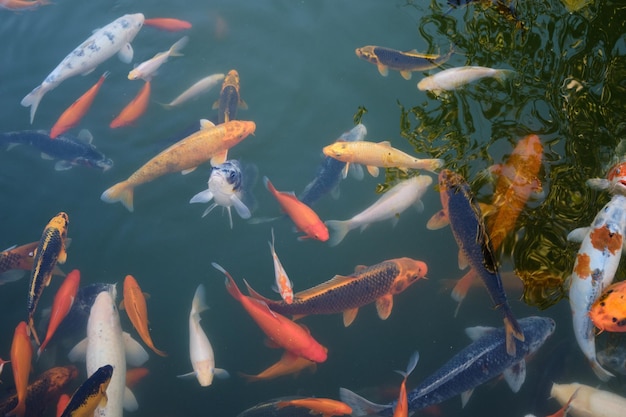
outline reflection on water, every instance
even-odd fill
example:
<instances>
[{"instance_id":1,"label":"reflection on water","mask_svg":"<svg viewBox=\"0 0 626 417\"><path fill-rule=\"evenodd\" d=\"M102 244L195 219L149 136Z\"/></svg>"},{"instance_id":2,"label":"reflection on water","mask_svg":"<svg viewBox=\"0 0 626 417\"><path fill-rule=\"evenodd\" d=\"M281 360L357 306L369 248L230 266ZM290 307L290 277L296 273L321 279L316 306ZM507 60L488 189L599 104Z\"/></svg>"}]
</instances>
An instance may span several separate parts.
<instances>
[{"instance_id":1,"label":"reflection on water","mask_svg":"<svg viewBox=\"0 0 626 417\"><path fill-rule=\"evenodd\" d=\"M494 80L487 80L424 103L402 103L400 124L403 136L419 151L445 159L448 165L471 179L480 178L476 174L493 163L491 145L506 141L513 143L528 133L539 134L545 146L543 186L545 199L530 205L520 219L507 255L513 255L517 272L525 285L525 302L545 309L564 297L564 281L571 271L577 246L566 241L567 232L590 223L598 209L608 201L606 195L590 190L585 184L586 178L603 177L616 158L615 149L626 132L625 110L626 68L626 6L613 2L593 2L578 13L569 13L553 1L535 2L515 2L517 8L510 14L486 1L451 10L447 15L435 3L431 4L432 13L423 17L418 24L421 36L428 40L448 38L464 56L452 65L477 65L515 70L517 75L510 83L503 85ZM475 179L471 185L478 192L482 185ZM492 197L478 195L486 202Z\"/></svg>"}]
</instances>

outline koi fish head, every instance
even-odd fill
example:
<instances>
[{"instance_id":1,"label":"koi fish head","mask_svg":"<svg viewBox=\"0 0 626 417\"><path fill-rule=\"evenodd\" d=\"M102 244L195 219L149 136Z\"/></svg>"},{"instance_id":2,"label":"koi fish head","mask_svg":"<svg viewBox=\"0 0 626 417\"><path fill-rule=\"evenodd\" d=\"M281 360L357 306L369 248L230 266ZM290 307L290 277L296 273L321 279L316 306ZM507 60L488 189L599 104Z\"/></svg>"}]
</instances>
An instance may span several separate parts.
<instances>
[{"instance_id":1,"label":"koi fish head","mask_svg":"<svg viewBox=\"0 0 626 417\"><path fill-rule=\"evenodd\" d=\"M347 141L339 140L334 143L326 146L322 149L325 156L331 157L341 161L350 156L351 152Z\"/></svg>"},{"instance_id":2,"label":"koi fish head","mask_svg":"<svg viewBox=\"0 0 626 417\"><path fill-rule=\"evenodd\" d=\"M54 228L59 230L65 239L69 222L69 216L64 212L59 212L56 216L52 218L48 224L47 228Z\"/></svg>"},{"instance_id":3,"label":"koi fish head","mask_svg":"<svg viewBox=\"0 0 626 417\"><path fill-rule=\"evenodd\" d=\"M231 86L235 88L237 92L239 92L240 86L240 80L238 72L233 69L229 71L224 79L222 86L222 90L227 87Z\"/></svg>"},{"instance_id":4,"label":"koi fish head","mask_svg":"<svg viewBox=\"0 0 626 417\"><path fill-rule=\"evenodd\" d=\"M231 194L241 189L242 185L242 175L240 163L236 160L230 160L214 167L213 166L208 182L208 187L215 195L215 191L227 194Z\"/></svg>"},{"instance_id":5,"label":"koi fish head","mask_svg":"<svg viewBox=\"0 0 626 417\"><path fill-rule=\"evenodd\" d=\"M611 168L607 175L607 179L609 180L611 184L610 189L615 193L626 195L626 162L620 162Z\"/></svg>"},{"instance_id":6,"label":"koi fish head","mask_svg":"<svg viewBox=\"0 0 626 417\"><path fill-rule=\"evenodd\" d=\"M394 261L399 269L399 272L394 282L392 293L397 294L405 290L409 286L418 280L426 277L428 269L427 265L424 262L405 257L396 259Z\"/></svg>"},{"instance_id":7,"label":"koi fish head","mask_svg":"<svg viewBox=\"0 0 626 417\"><path fill-rule=\"evenodd\" d=\"M594 324L601 330L605 330L613 332L626 332L626 281L622 281L607 288L597 300L593 304L589 312L589 316Z\"/></svg>"},{"instance_id":8,"label":"koi fish head","mask_svg":"<svg viewBox=\"0 0 626 417\"><path fill-rule=\"evenodd\" d=\"M327 241L329 238L329 232L327 226L322 222L317 222L308 227L305 232L307 236L323 242Z\"/></svg>"},{"instance_id":9,"label":"koi fish head","mask_svg":"<svg viewBox=\"0 0 626 417\"><path fill-rule=\"evenodd\" d=\"M371 63L378 64L379 62L378 56L376 55L375 50L375 46L368 45L360 48L356 48L355 53L358 57L367 61Z\"/></svg>"}]
</instances>

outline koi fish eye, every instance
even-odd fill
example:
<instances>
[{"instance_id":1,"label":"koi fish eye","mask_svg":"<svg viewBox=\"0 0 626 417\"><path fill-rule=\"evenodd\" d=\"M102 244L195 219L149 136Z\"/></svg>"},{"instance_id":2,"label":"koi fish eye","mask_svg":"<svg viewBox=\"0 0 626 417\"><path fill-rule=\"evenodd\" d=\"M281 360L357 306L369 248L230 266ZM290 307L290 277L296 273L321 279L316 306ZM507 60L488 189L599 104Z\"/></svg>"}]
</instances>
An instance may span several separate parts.
<instances>
[{"instance_id":1,"label":"koi fish eye","mask_svg":"<svg viewBox=\"0 0 626 417\"><path fill-rule=\"evenodd\" d=\"M231 171L229 175L229 177L232 181L233 180L236 178L236 173L233 171Z\"/></svg>"}]
</instances>

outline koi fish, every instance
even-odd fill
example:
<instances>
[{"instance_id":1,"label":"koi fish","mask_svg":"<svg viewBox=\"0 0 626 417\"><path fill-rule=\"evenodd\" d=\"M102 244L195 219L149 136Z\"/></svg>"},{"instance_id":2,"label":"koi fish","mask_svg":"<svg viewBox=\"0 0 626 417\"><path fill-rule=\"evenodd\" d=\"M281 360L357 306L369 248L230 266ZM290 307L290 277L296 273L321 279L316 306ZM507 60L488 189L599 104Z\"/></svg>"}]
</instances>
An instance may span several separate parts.
<instances>
[{"instance_id":1,"label":"koi fish","mask_svg":"<svg viewBox=\"0 0 626 417\"><path fill-rule=\"evenodd\" d=\"M240 98L240 81L238 72L232 68L227 74L223 82L219 98L213 105L212 109L218 109L218 124L230 121L236 119L237 110L238 108L247 109L248 107L246 103Z\"/></svg>"},{"instance_id":2,"label":"koi fish","mask_svg":"<svg viewBox=\"0 0 626 417\"><path fill-rule=\"evenodd\" d=\"M346 327L350 325L356 317L359 308L375 301L379 318L385 320L390 316L393 305L393 296L402 292L417 280L424 278L428 269L426 263L405 257L388 260L372 266L357 266L354 273L349 276L337 275L330 280L307 290L296 293L292 304L286 302L272 301L262 296L247 285L250 296L263 302L274 312L286 315L292 315L298 318L313 314L332 314L343 312L343 322Z\"/></svg>"},{"instance_id":3,"label":"koi fish","mask_svg":"<svg viewBox=\"0 0 626 417\"><path fill-rule=\"evenodd\" d=\"M164 30L168 31L173 32L190 29L193 25L189 22L184 20L172 18L151 18L144 20L144 25L155 27Z\"/></svg>"},{"instance_id":4,"label":"koi fish","mask_svg":"<svg viewBox=\"0 0 626 417\"><path fill-rule=\"evenodd\" d=\"M48 411L53 404L57 403L61 395L69 385L78 375L78 370L74 365L50 368L38 376L33 382L28 385L26 392L26 404L27 402L26 416L40 416L49 415ZM0 401L0 415L5 416L18 405L18 395L17 393Z\"/></svg>"},{"instance_id":5,"label":"koi fish","mask_svg":"<svg viewBox=\"0 0 626 417\"><path fill-rule=\"evenodd\" d=\"M76 126L87 112L91 106L102 85L109 74L107 70L94 85L70 105L61 115L50 130L50 138L54 139L59 136L59 135Z\"/></svg>"},{"instance_id":6,"label":"koi fish","mask_svg":"<svg viewBox=\"0 0 626 417\"><path fill-rule=\"evenodd\" d=\"M251 407L239 413L237 417L310 417L311 415L309 409L301 407L287 407L277 410L276 405L278 402L296 399L304 399L304 397L298 396L291 396L289 397L283 397L262 402Z\"/></svg>"},{"instance_id":7,"label":"koi fish","mask_svg":"<svg viewBox=\"0 0 626 417\"><path fill-rule=\"evenodd\" d=\"M176 56L183 56L180 52L187 43L189 39L187 35L175 42L167 51L158 53L152 58L143 62L130 71L128 75L128 80L133 80L142 79L149 82L161 66L167 61L169 57Z\"/></svg>"},{"instance_id":8,"label":"koi fish","mask_svg":"<svg viewBox=\"0 0 626 417\"><path fill-rule=\"evenodd\" d=\"M451 56L453 51L451 49L446 55L426 54L422 54L414 50L404 52L389 48L369 45L360 48L356 48L355 52L358 57L376 65L378 70L381 75L387 77L389 69L399 71L404 79L410 80L413 71L421 71L437 67L446 62Z\"/></svg>"},{"instance_id":9,"label":"koi fish","mask_svg":"<svg viewBox=\"0 0 626 417\"><path fill-rule=\"evenodd\" d=\"M537 351L554 331L556 324L551 318L534 316L521 319L519 323L525 335L524 342L514 338L516 347L514 356L509 354L506 346L508 337L504 328L494 328L480 326L466 329L466 333L473 341L407 394L409 414L442 402L457 395L461 395L463 406L468 402L475 388L502 374L513 392L518 392L524 382L526 374L525 358ZM340 399L352 408L354 417L372 414L380 416L392 416L396 402L382 405L373 403L345 388L340 388Z\"/></svg>"},{"instance_id":10,"label":"koi fish","mask_svg":"<svg viewBox=\"0 0 626 417\"><path fill-rule=\"evenodd\" d=\"M377 177L379 173L379 167L390 168L397 168L406 173L410 169L423 169L433 173L444 165L443 159L419 159L390 146L392 145L387 141L377 143L364 141L346 142L348 141L339 141L322 148L325 155L347 163L343 172L343 177L346 177L350 164L362 164L366 166L367 170L372 176Z\"/></svg>"},{"instance_id":11,"label":"koi fish","mask_svg":"<svg viewBox=\"0 0 626 417\"><path fill-rule=\"evenodd\" d=\"M443 207L447 207L448 214L452 231L461 253L483 282L494 304L495 308L500 310L503 315L507 338L507 351L511 356L515 356L515 346L514 339L524 342L524 334L521 329L509 306L498 269L497 264L485 226L481 210L472 193L468 184L462 176L449 170L442 170L439 176L440 195Z\"/></svg>"},{"instance_id":12,"label":"koi fish","mask_svg":"<svg viewBox=\"0 0 626 417\"><path fill-rule=\"evenodd\" d=\"M303 203L310 206L318 200L324 195L330 192L334 198L339 198L339 184L342 178L342 173L346 163L325 155L318 169L316 176L304 189L298 198ZM337 141L359 141L363 139L367 133L366 127L362 124L358 124L348 132L343 133ZM351 171L354 177L360 180L364 176L360 165L352 165L353 168L359 167Z\"/></svg>"},{"instance_id":13,"label":"koi fish","mask_svg":"<svg viewBox=\"0 0 626 417\"><path fill-rule=\"evenodd\" d=\"M276 404L276 409L281 409L285 407L300 407L310 409L310 414L317 415L322 415L322 417L327 417L347 415L352 414L352 409L346 404L340 401L326 398L305 398L301 399L297 399L281 401Z\"/></svg>"},{"instance_id":14,"label":"koi fish","mask_svg":"<svg viewBox=\"0 0 626 417\"><path fill-rule=\"evenodd\" d=\"M216 126L207 120L203 119L201 129L169 147L154 157L131 175L128 179L116 184L104 192L101 197L102 201L109 203L120 201L129 211L133 212L133 200L134 188L168 173L179 171L186 173L193 171L196 167L210 159L213 165L222 164L226 159L228 150L240 142L255 131L256 125L251 121L233 121Z\"/></svg>"},{"instance_id":15,"label":"koi fish","mask_svg":"<svg viewBox=\"0 0 626 417\"><path fill-rule=\"evenodd\" d=\"M26 405L28 381L31 368L31 363L33 351L30 339L29 329L26 323L23 321L16 326L10 352L11 363L18 401L16 406L6 416L16 415L20 417L24 416L26 412Z\"/></svg>"},{"instance_id":16,"label":"koi fish","mask_svg":"<svg viewBox=\"0 0 626 417\"><path fill-rule=\"evenodd\" d=\"M107 396L106 391L109 385L114 370L111 365L105 365L99 368L84 381L73 394L61 417L92 417L97 407L104 408L107 402Z\"/></svg>"},{"instance_id":17,"label":"koi fish","mask_svg":"<svg viewBox=\"0 0 626 417\"><path fill-rule=\"evenodd\" d=\"M25 273L26 270L31 271L33 266L34 253L40 241L38 241L19 246L15 246L15 245L0 252L0 285L1 285L21 279ZM53 275L58 275L65 276L64 272L57 265L53 270ZM65 242L68 244L71 239Z\"/></svg>"},{"instance_id":18,"label":"koi fish","mask_svg":"<svg viewBox=\"0 0 626 417\"><path fill-rule=\"evenodd\" d=\"M394 411L393 417L408 417L408 408L406 386L406 382L409 376L412 372L417 364L419 358L419 354L416 350L412 355L409 360L406 371L395 371L404 377L400 388L400 392L398 398Z\"/></svg>"},{"instance_id":19,"label":"koi fish","mask_svg":"<svg viewBox=\"0 0 626 417\"><path fill-rule=\"evenodd\" d=\"M299 230L306 234L297 238L300 240L310 238L318 240L323 242L328 240L329 236L328 229L314 211L310 207L298 200L295 194L286 192L277 191L268 178L264 176L263 180L266 187L271 194L276 198L282 209L291 219Z\"/></svg>"},{"instance_id":20,"label":"koi fish","mask_svg":"<svg viewBox=\"0 0 626 417\"><path fill-rule=\"evenodd\" d=\"M229 375L227 371L223 369L215 367L214 353L208 338L200 325L200 313L208 308L205 302L205 291L204 286L200 283L195 292L189 318L190 344L190 359L192 364L193 372L183 375L178 376L180 377L195 376L202 387L211 386L214 376L226 379Z\"/></svg>"},{"instance_id":21,"label":"koi fish","mask_svg":"<svg viewBox=\"0 0 626 417\"><path fill-rule=\"evenodd\" d=\"M151 92L150 81L145 81L144 85L135 97L122 110L114 119L110 124L110 128L117 128L126 126L131 124L138 120L145 112L149 103L150 94Z\"/></svg>"},{"instance_id":22,"label":"koi fish","mask_svg":"<svg viewBox=\"0 0 626 417\"><path fill-rule=\"evenodd\" d=\"M491 77L502 83L510 76L515 73L515 71L503 69L496 69L478 66L462 66L443 70L435 74L424 78L418 82L417 87L420 91L430 91L437 95L444 91L454 90L467 84L481 79Z\"/></svg>"},{"instance_id":23,"label":"koi fish","mask_svg":"<svg viewBox=\"0 0 626 417\"><path fill-rule=\"evenodd\" d=\"M246 219L251 218L251 211L243 201L244 195L244 184L241 166L238 160L229 160L219 165L212 167L210 176L208 182L208 189L197 194L191 198L190 203L207 203L214 199L214 203L207 208L202 215L203 218L210 213L216 206L221 206L227 209L231 230L233 227L231 208L233 205L241 218Z\"/></svg>"},{"instance_id":24,"label":"koi fish","mask_svg":"<svg viewBox=\"0 0 626 417\"><path fill-rule=\"evenodd\" d=\"M21 144L28 145L40 151L42 159L53 159L57 160L55 167L56 171L68 170L75 166L84 166L92 168L96 168L106 171L113 166L113 161L108 158L93 145L93 137L89 131L84 129L79 132L77 137L67 134L63 134L52 140L46 131L23 131L3 133L0 134L0 144L9 144L8 149Z\"/></svg>"},{"instance_id":25,"label":"koi fish","mask_svg":"<svg viewBox=\"0 0 626 417\"><path fill-rule=\"evenodd\" d=\"M170 108L178 106L200 95L209 91L225 78L225 75L222 73L216 73L203 78L195 83L183 92L177 97L169 103L164 105L166 108Z\"/></svg>"},{"instance_id":26,"label":"koi fish","mask_svg":"<svg viewBox=\"0 0 626 417\"><path fill-rule=\"evenodd\" d=\"M253 382L278 378L278 377L293 374L297 374L303 370L310 368L311 372L315 372L317 367L316 363L312 361L293 354L289 351L285 351L280 360L263 371L256 375L251 375L240 373L238 374L248 382Z\"/></svg>"},{"instance_id":27,"label":"koi fish","mask_svg":"<svg viewBox=\"0 0 626 417\"><path fill-rule=\"evenodd\" d=\"M418 175L402 181L396 184L384 194L374 203L366 209L347 220L342 221L334 220L329 220L325 222L331 233L329 241L330 246L336 246L343 240L349 231L358 228L362 231L366 229L371 223L391 219L394 226L399 221L399 217L402 212L412 205L416 207L419 212L423 211L423 204L421 199L427 189L432 183L432 177L425 175Z\"/></svg>"},{"instance_id":28,"label":"koi fish","mask_svg":"<svg viewBox=\"0 0 626 417\"><path fill-rule=\"evenodd\" d=\"M57 402L56 411L56 417L61 417L61 416L69 403L69 402L71 398L68 394L62 393L64 394L61 394Z\"/></svg>"},{"instance_id":29,"label":"koi fish","mask_svg":"<svg viewBox=\"0 0 626 417\"><path fill-rule=\"evenodd\" d=\"M279 293L285 303L290 304L293 302L293 285L279 259L275 251L274 242L274 233L272 228L271 230L272 240L268 243L270 247L270 251L272 256L275 274L275 284L273 288L275 292Z\"/></svg>"},{"instance_id":30,"label":"koi fish","mask_svg":"<svg viewBox=\"0 0 626 417\"><path fill-rule=\"evenodd\" d=\"M51 311L47 332L45 339L39 347L37 351L37 358L43 352L58 328L60 324L70 311L77 293L80 282L80 274L79 270L75 269L68 274L55 295Z\"/></svg>"},{"instance_id":31,"label":"koi fish","mask_svg":"<svg viewBox=\"0 0 626 417\"><path fill-rule=\"evenodd\" d=\"M0 8L16 11L33 10L45 5L52 4L47 0L2 0L0 3Z\"/></svg>"},{"instance_id":32,"label":"koi fish","mask_svg":"<svg viewBox=\"0 0 626 417\"><path fill-rule=\"evenodd\" d=\"M147 307L144 295L135 278L131 275L126 275L123 286L123 299L120 308L125 310L133 326L137 331L144 342L148 347L158 355L164 357L168 355L164 352L159 350L155 347L150 335L148 327Z\"/></svg>"},{"instance_id":33,"label":"koi fish","mask_svg":"<svg viewBox=\"0 0 626 417\"><path fill-rule=\"evenodd\" d=\"M34 315L37 305L45 287L49 286L52 276L52 272L57 263L64 264L67 258L66 247L67 232L69 221L68 215L64 212L60 212L56 216L52 218L44 229L37 248L34 254L33 266L29 286L29 291L27 299L28 323L30 329L38 345L41 345L34 325Z\"/></svg>"},{"instance_id":34,"label":"koi fish","mask_svg":"<svg viewBox=\"0 0 626 417\"><path fill-rule=\"evenodd\" d=\"M558 384L554 383L552 387L550 395L563 405L572 399L569 408L570 414L575 417L585 417L589 416L594 417L614 417L623 416L626 405L626 398L611 392L597 389L590 386L577 383L565 384Z\"/></svg>"},{"instance_id":35,"label":"koi fish","mask_svg":"<svg viewBox=\"0 0 626 417\"><path fill-rule=\"evenodd\" d=\"M211 265L226 276L225 283L227 289L231 296L239 302L261 329L268 337L270 341L292 353L293 354L318 363L324 362L327 358L327 350L313 338L308 330L283 316L270 310L267 304L257 299L243 295L237 286L231 275L215 262Z\"/></svg>"},{"instance_id":36,"label":"koi fish","mask_svg":"<svg viewBox=\"0 0 626 417\"><path fill-rule=\"evenodd\" d=\"M602 331L617 332L626 332L626 280L618 283L608 286L593 304L589 312L589 315L594 325Z\"/></svg>"},{"instance_id":37,"label":"koi fish","mask_svg":"<svg viewBox=\"0 0 626 417\"><path fill-rule=\"evenodd\" d=\"M579 346L590 363L595 373L601 380L606 381L613 375L602 367L597 360L595 342L595 328L589 316L589 312L593 304L603 291L607 287L612 283L623 251L623 237L626 232L626 168L626 162L621 162L616 165L608 172L607 179L596 179L588 180L586 184L595 189L607 189L612 195L611 199L598 213L590 226L576 229L569 233L567 237L568 241L582 242L576 258L570 280L569 297L573 320L574 333Z\"/></svg>"},{"instance_id":38,"label":"koi fish","mask_svg":"<svg viewBox=\"0 0 626 417\"><path fill-rule=\"evenodd\" d=\"M30 114L30 123L32 124L39 103L45 94L59 85L65 80L79 74L85 75L90 73L99 65L117 53L121 60L126 63L132 62L133 50L130 44L141 28L144 21L144 14L138 13L136 14L128 14L121 17L94 32L91 36L72 51L61 62L46 78L43 82L30 93L22 99L21 105L25 107L31 107Z\"/></svg>"}]
</instances>

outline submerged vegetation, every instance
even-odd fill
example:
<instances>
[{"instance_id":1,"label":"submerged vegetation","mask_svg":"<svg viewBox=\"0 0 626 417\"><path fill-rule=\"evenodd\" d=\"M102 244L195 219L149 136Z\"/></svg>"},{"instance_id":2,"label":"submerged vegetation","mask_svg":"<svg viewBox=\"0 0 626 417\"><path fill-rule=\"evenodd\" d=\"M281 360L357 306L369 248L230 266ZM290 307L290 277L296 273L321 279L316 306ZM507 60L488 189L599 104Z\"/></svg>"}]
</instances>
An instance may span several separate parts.
<instances>
[{"instance_id":1,"label":"submerged vegetation","mask_svg":"<svg viewBox=\"0 0 626 417\"><path fill-rule=\"evenodd\" d=\"M572 13L559 0L513 1L510 15L490 2L473 2L463 7L442 6L433 1L418 22L419 35L430 43L432 50L445 49L446 45L433 45L432 40L447 37L457 52L445 66L476 65L514 70L516 75L503 84L491 79L478 82L459 90L438 96L428 93L426 98L416 91L419 103L399 103L401 135L413 145L417 153L445 159L446 167L456 170L469 179L480 201L491 201L492 187L485 187L483 171L510 151L517 140L531 133L539 134L544 146L544 165L540 177L543 187L543 197L529 203L517 224L517 231L504 246L505 255L513 258L517 274L524 282L526 303L543 308L549 307L566 295L565 280L571 272L578 245L567 242L566 235L575 228L589 225L599 209L608 201L608 196L590 189L584 184L588 178L604 177L609 167L619 159L616 149L620 140L626 138L626 6L618 2L598 0ZM428 6L411 2L407 5L421 10ZM616 281L624 278L624 267L617 272ZM397 174L388 171L387 183Z\"/></svg>"}]
</instances>

